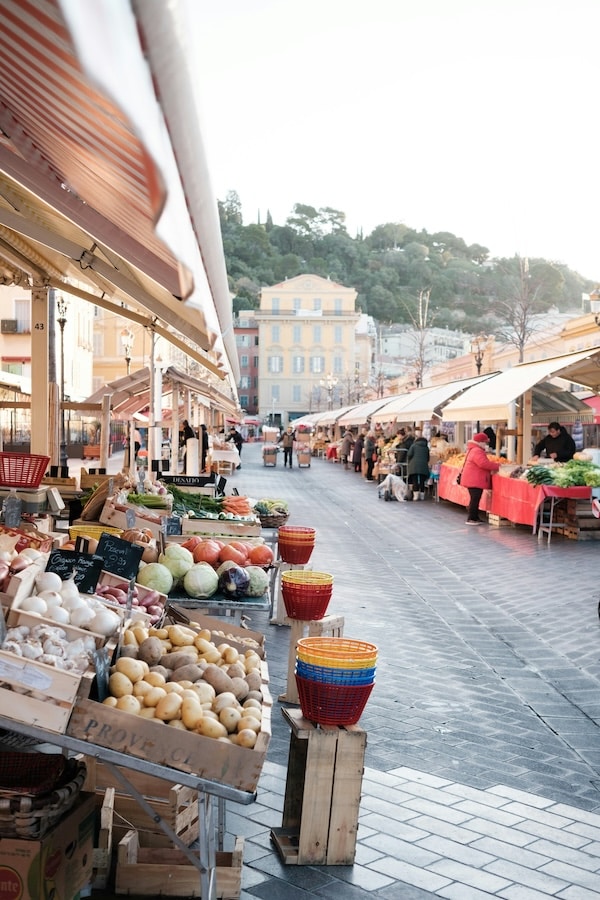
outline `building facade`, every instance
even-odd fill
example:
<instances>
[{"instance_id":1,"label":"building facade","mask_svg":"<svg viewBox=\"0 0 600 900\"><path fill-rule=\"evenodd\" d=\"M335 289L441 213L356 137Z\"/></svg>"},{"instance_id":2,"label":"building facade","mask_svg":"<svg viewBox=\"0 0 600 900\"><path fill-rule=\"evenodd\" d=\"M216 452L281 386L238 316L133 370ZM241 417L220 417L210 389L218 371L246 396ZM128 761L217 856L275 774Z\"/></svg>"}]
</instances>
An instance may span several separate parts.
<instances>
[{"instance_id":1,"label":"building facade","mask_svg":"<svg viewBox=\"0 0 600 900\"><path fill-rule=\"evenodd\" d=\"M259 414L259 396L258 392L259 376L259 328L253 311L239 313L234 326L240 373L240 379L238 385L238 393L240 405L245 414L255 416Z\"/></svg>"},{"instance_id":2,"label":"building facade","mask_svg":"<svg viewBox=\"0 0 600 900\"><path fill-rule=\"evenodd\" d=\"M357 291L316 275L301 275L261 290L260 309L252 314L257 324L259 353L258 394L259 414L265 422L282 425L304 414L342 404L356 389L357 361L360 382L360 361L357 357L356 327L361 315L356 309Z\"/></svg>"}]
</instances>

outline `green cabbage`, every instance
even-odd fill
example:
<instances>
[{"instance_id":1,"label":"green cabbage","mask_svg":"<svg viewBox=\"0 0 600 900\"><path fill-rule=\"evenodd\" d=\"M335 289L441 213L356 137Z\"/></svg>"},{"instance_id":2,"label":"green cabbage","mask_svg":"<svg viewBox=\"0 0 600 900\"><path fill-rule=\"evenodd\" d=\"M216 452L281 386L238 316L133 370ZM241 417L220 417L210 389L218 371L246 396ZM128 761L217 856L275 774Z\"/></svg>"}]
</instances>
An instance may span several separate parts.
<instances>
[{"instance_id":1,"label":"green cabbage","mask_svg":"<svg viewBox=\"0 0 600 900\"><path fill-rule=\"evenodd\" d=\"M145 587L167 594L171 591L174 583L171 571L165 565L158 563L149 563L140 569L137 576L137 582Z\"/></svg>"},{"instance_id":2,"label":"green cabbage","mask_svg":"<svg viewBox=\"0 0 600 900\"><path fill-rule=\"evenodd\" d=\"M205 599L210 597L216 593L219 580L217 574L211 565L205 562L194 563L186 573L183 578L183 587L188 596L198 599Z\"/></svg>"}]
</instances>

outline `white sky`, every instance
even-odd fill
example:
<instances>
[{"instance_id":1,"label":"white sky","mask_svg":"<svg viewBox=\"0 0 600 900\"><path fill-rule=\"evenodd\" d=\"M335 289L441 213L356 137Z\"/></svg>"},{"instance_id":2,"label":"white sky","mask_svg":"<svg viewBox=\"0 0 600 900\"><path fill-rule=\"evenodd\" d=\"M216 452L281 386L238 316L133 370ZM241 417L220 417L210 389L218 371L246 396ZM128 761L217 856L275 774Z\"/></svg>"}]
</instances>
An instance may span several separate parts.
<instances>
[{"instance_id":1,"label":"white sky","mask_svg":"<svg viewBox=\"0 0 600 900\"><path fill-rule=\"evenodd\" d=\"M361 227L365 235L380 223L401 222L418 229L443 230L488 247L493 255L530 255L563 262L587 277L600 279L599 115L600 77L599 55L600 0L229 0L189 0L203 108L203 134L216 198L223 200L230 189L239 193L246 225L270 211L275 223L283 225L296 203L342 210L351 236Z\"/></svg>"}]
</instances>

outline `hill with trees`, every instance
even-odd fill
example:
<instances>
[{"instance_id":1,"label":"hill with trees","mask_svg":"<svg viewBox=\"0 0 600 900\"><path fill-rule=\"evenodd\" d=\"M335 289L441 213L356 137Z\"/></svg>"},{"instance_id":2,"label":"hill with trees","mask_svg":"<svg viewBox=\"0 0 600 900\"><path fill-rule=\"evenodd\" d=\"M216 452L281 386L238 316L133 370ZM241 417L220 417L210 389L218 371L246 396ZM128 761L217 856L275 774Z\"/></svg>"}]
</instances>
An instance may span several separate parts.
<instances>
[{"instance_id":1,"label":"hill with trees","mask_svg":"<svg viewBox=\"0 0 600 900\"><path fill-rule=\"evenodd\" d=\"M349 236L345 223L345 212L297 203L283 226L275 224L268 213L265 221L244 225L239 195L233 190L218 205L230 289L234 297L234 311L258 308L260 289L303 273L314 273L358 290L357 307L380 322L418 324L422 294L429 293L428 321L422 325L489 334L520 344L527 339L531 318L554 307L560 312L581 312L581 293L591 291L595 285L561 263L535 258L490 258L489 249L479 244L467 245L463 239L449 232L417 231L402 223L379 224L369 235Z\"/></svg>"}]
</instances>

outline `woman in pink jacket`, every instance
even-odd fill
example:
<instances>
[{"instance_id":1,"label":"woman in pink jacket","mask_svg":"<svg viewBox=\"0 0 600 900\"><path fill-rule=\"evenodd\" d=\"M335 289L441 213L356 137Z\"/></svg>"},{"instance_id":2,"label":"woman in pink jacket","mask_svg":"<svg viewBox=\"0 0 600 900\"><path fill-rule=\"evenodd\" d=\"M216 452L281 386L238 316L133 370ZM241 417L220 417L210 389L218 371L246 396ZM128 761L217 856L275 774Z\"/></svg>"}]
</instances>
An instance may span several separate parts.
<instances>
[{"instance_id":1,"label":"woman in pink jacket","mask_svg":"<svg viewBox=\"0 0 600 900\"><path fill-rule=\"evenodd\" d=\"M468 489L470 497L467 513L466 525L479 525L483 523L479 517L479 506L483 490L491 487L491 475L499 470L499 464L487 458L487 452L489 448L489 440L487 435L481 432L474 435L472 439L467 442L467 449L465 461L463 465L461 477L461 485Z\"/></svg>"}]
</instances>

